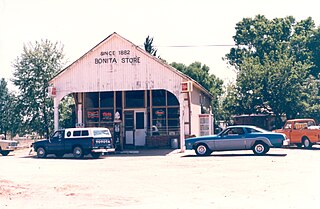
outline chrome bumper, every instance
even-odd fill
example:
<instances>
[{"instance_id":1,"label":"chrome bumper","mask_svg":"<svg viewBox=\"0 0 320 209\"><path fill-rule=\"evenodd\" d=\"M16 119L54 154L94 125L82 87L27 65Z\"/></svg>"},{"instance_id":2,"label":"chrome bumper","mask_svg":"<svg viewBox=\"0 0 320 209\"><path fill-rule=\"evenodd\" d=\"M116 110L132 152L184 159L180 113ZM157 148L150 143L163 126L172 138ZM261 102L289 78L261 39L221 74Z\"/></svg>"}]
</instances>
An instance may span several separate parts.
<instances>
[{"instance_id":1,"label":"chrome bumper","mask_svg":"<svg viewBox=\"0 0 320 209\"><path fill-rule=\"evenodd\" d=\"M290 139L285 139L283 142L283 146L289 146L290 144Z\"/></svg>"},{"instance_id":2,"label":"chrome bumper","mask_svg":"<svg viewBox=\"0 0 320 209\"><path fill-rule=\"evenodd\" d=\"M115 148L110 148L108 149L94 149L90 152L97 153L102 153L115 152Z\"/></svg>"}]
</instances>

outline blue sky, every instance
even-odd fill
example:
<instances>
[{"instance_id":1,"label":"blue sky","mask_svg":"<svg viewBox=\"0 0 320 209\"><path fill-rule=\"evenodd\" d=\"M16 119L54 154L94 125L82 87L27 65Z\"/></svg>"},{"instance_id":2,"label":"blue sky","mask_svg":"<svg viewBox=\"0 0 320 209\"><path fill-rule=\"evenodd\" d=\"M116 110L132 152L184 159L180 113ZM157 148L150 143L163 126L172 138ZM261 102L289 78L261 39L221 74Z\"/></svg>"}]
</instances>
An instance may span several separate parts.
<instances>
[{"instance_id":1,"label":"blue sky","mask_svg":"<svg viewBox=\"0 0 320 209\"><path fill-rule=\"evenodd\" d=\"M235 24L246 17L253 17L259 13L270 19L277 17L293 16L298 20L305 19L310 16L315 20L317 27L320 23L320 14L316 0L299 1L295 0L226 0L222 1L202 0L156 0L79 0L75 1L57 0L0 0L0 78L4 77L8 81L12 76L13 70L12 63L22 52L23 44L38 41L42 39L47 39L53 42L60 41L64 46L64 51L67 60L67 64L74 61L98 43L114 32L115 32L137 45L142 46L145 39L148 35L154 37L154 44L158 49L158 54L170 63L174 61L188 65L197 60L210 67L210 73L214 74L227 82L234 80L235 74L221 58L229 52L230 46L214 46L208 47L202 45L230 45L234 43L232 37L235 33ZM198 47L169 47L167 46L189 45Z\"/></svg>"}]
</instances>

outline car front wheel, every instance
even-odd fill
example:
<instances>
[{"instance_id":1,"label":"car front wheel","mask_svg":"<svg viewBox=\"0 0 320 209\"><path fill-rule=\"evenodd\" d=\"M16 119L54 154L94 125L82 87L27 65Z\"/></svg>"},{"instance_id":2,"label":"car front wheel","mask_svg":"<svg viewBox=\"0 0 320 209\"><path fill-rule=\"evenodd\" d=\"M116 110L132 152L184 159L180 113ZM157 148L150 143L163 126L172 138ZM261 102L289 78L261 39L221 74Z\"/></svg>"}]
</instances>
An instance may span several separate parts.
<instances>
[{"instance_id":1,"label":"car front wheel","mask_svg":"<svg viewBox=\"0 0 320 209\"><path fill-rule=\"evenodd\" d=\"M264 143L260 142L256 143L253 147L253 151L255 155L262 155L266 154L269 150L269 146Z\"/></svg>"},{"instance_id":2,"label":"car front wheel","mask_svg":"<svg viewBox=\"0 0 320 209\"><path fill-rule=\"evenodd\" d=\"M47 155L46 151L43 147L39 147L37 150L37 157L40 158L45 158Z\"/></svg>"},{"instance_id":3,"label":"car front wheel","mask_svg":"<svg viewBox=\"0 0 320 209\"><path fill-rule=\"evenodd\" d=\"M83 158L84 154L83 155L83 151L81 147L78 146L73 149L73 154L76 159L80 159Z\"/></svg>"},{"instance_id":4,"label":"car front wheel","mask_svg":"<svg viewBox=\"0 0 320 209\"><path fill-rule=\"evenodd\" d=\"M196 146L195 151L198 156L206 156L211 154L211 150L209 150L208 146L205 144L200 144Z\"/></svg>"}]
</instances>

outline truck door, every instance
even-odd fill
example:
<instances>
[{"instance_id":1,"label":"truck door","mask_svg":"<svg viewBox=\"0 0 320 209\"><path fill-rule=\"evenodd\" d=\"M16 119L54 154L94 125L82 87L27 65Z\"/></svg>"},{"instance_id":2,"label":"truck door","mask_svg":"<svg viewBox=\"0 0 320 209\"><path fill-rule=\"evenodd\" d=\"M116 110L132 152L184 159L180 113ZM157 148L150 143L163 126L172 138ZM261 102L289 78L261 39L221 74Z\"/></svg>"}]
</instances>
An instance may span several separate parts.
<instances>
[{"instance_id":1,"label":"truck door","mask_svg":"<svg viewBox=\"0 0 320 209\"><path fill-rule=\"evenodd\" d=\"M50 153L60 152L64 150L64 131L60 130L62 131L56 131L52 137L50 139L50 143L48 143L47 151Z\"/></svg>"},{"instance_id":2,"label":"truck door","mask_svg":"<svg viewBox=\"0 0 320 209\"><path fill-rule=\"evenodd\" d=\"M292 127L293 129L292 124L291 122L287 122L284 126L283 128L283 132L287 137L288 138L290 139L290 143L296 143L292 141Z\"/></svg>"}]
</instances>

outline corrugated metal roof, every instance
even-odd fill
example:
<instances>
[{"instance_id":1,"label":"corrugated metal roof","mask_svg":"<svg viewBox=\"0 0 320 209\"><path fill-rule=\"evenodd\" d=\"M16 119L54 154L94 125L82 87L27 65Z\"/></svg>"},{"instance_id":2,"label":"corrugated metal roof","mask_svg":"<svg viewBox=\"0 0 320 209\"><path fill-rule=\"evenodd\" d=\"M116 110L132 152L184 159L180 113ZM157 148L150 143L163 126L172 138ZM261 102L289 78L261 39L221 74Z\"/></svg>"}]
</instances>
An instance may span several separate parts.
<instances>
[{"instance_id":1,"label":"corrugated metal roof","mask_svg":"<svg viewBox=\"0 0 320 209\"><path fill-rule=\"evenodd\" d=\"M169 69L181 77L186 81L192 81L195 87L206 93L209 97L213 98L213 95L199 83L190 77L181 72L170 65L161 61L161 60L156 57L151 55L143 49L124 38L115 32L114 32L91 49L78 59L62 70L57 73L49 82L49 83L53 83L55 79L59 77L67 71L74 65L79 62L83 59L91 52L92 52L101 45L110 40L114 37L117 37L129 43L133 46L139 51L150 58L154 60L158 63Z\"/></svg>"}]
</instances>

